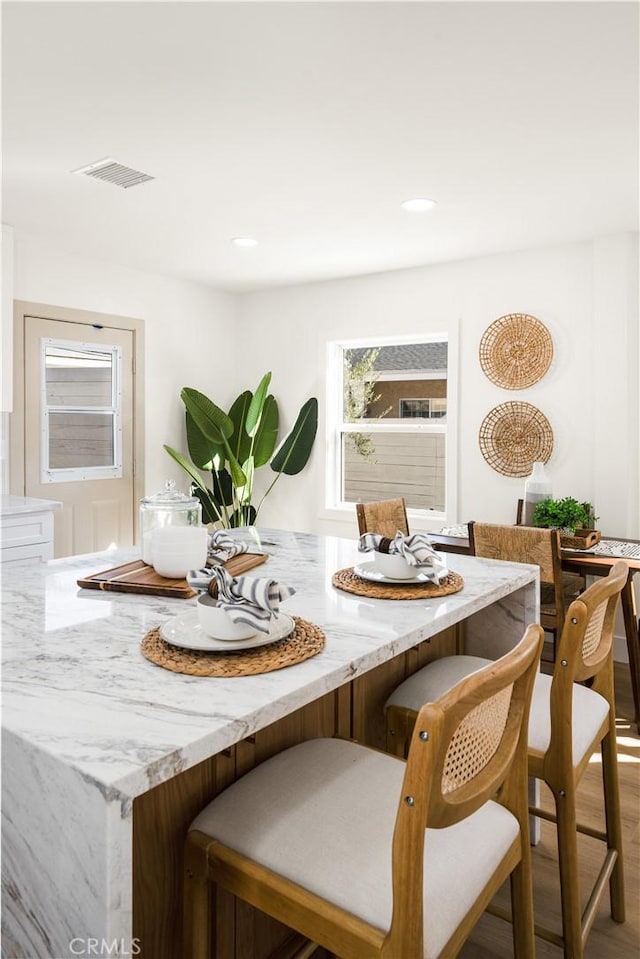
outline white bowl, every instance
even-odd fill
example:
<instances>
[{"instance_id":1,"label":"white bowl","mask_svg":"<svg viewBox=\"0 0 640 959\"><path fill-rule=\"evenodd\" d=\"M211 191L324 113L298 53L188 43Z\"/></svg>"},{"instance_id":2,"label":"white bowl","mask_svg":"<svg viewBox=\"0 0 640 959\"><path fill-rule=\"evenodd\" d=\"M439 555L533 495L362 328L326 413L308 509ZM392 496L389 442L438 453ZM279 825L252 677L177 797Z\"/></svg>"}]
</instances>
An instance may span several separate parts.
<instances>
[{"instance_id":1,"label":"white bowl","mask_svg":"<svg viewBox=\"0 0 640 959\"><path fill-rule=\"evenodd\" d=\"M192 562L193 556L190 554L179 554L174 556L170 555L164 555L155 558L152 564L153 568L159 576L170 579L184 579L190 570L195 569L199 569L204 565L201 563L196 563Z\"/></svg>"},{"instance_id":2,"label":"white bowl","mask_svg":"<svg viewBox=\"0 0 640 959\"><path fill-rule=\"evenodd\" d=\"M419 571L415 566L410 566L404 557L398 554L383 553L378 551L374 551L374 562L378 571L388 578L395 579L407 579L414 578L418 575Z\"/></svg>"},{"instance_id":3,"label":"white bowl","mask_svg":"<svg viewBox=\"0 0 640 959\"><path fill-rule=\"evenodd\" d=\"M216 605L217 600L207 594L200 594L197 599L197 607L199 623L206 634L219 640L238 640L250 638L256 634L256 630L244 623L235 623L224 609Z\"/></svg>"},{"instance_id":4,"label":"white bowl","mask_svg":"<svg viewBox=\"0 0 640 959\"><path fill-rule=\"evenodd\" d=\"M190 569L199 569L205 566L207 558L208 542L208 533L206 527L162 527L154 529L151 534L151 564L159 575L169 578L183 578Z\"/></svg>"}]
</instances>

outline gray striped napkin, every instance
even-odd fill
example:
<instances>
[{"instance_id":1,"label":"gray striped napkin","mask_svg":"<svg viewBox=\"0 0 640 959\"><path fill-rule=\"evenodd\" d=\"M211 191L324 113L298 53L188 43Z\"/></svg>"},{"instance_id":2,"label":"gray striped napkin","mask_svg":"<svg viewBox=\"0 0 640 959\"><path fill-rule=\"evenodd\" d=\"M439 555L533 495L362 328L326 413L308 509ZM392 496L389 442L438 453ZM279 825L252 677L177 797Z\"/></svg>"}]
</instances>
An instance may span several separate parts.
<instances>
[{"instance_id":1,"label":"gray striped napkin","mask_svg":"<svg viewBox=\"0 0 640 959\"><path fill-rule=\"evenodd\" d=\"M247 543L235 540L224 530L216 530L209 536L208 553L207 562L212 565L223 564L229 559L241 553L247 552L248 548Z\"/></svg>"},{"instance_id":2,"label":"gray striped napkin","mask_svg":"<svg viewBox=\"0 0 640 959\"><path fill-rule=\"evenodd\" d=\"M248 551L248 545L244 542L236 541L223 530L217 530L210 535L208 549L207 566L197 569L189 570L186 576L187 582L191 588L197 591L207 591L210 583L214 577L214 569L221 566L229 559L235 556Z\"/></svg>"},{"instance_id":3,"label":"gray striped napkin","mask_svg":"<svg viewBox=\"0 0 640 959\"><path fill-rule=\"evenodd\" d=\"M366 533L361 535L359 539L358 550L364 552L379 550L380 545L387 546L383 551L393 554L401 555L409 565L417 568L426 574L433 573L434 582L438 582L440 575L446 570L446 565L442 556L435 551L427 534L417 533L405 536L399 530L393 539L386 538L377 533Z\"/></svg>"},{"instance_id":4,"label":"gray striped napkin","mask_svg":"<svg viewBox=\"0 0 640 959\"><path fill-rule=\"evenodd\" d=\"M268 633L273 615L279 611L279 604L294 594L296 590L267 577L242 576L234 578L222 567L216 567L212 572L218 583L218 595L217 606L225 610L234 622L247 624L259 631Z\"/></svg>"}]
</instances>

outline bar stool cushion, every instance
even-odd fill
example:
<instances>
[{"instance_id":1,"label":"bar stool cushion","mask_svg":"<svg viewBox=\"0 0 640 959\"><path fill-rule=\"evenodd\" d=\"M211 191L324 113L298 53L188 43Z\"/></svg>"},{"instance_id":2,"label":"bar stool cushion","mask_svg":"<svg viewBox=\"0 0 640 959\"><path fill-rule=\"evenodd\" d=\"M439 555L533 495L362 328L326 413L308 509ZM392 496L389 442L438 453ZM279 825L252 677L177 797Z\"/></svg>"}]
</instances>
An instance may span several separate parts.
<instances>
[{"instance_id":1,"label":"bar stool cushion","mask_svg":"<svg viewBox=\"0 0 640 959\"><path fill-rule=\"evenodd\" d=\"M388 698L386 706L397 706L410 709L418 712L425 702L434 702L463 678L484 667L492 661L485 658L466 655L455 655L437 659L407 678Z\"/></svg>"},{"instance_id":2,"label":"bar stool cushion","mask_svg":"<svg viewBox=\"0 0 640 959\"><path fill-rule=\"evenodd\" d=\"M190 826L383 930L390 928L392 903L390 850L405 766L403 761L340 739L318 739L301 743L269 759L229 787L199 814ZM490 801L466 819L448 828L427 830L424 860L424 959L435 959L482 891L495 869L519 835L518 820L505 808Z\"/></svg>"},{"instance_id":3,"label":"bar stool cushion","mask_svg":"<svg viewBox=\"0 0 640 959\"><path fill-rule=\"evenodd\" d=\"M411 676L394 691L387 701L387 707L393 705L418 711L424 703L434 701L461 679L489 664L490 660L475 656L460 655L443 658L430 663ZM598 693L578 683L573 683L572 749L574 766L578 765L591 746L598 731L608 715L609 707L607 700ZM552 676L540 673L536 676L531 705L528 732L528 749L544 754L549 747L551 734L550 695Z\"/></svg>"},{"instance_id":4,"label":"bar stool cushion","mask_svg":"<svg viewBox=\"0 0 640 959\"><path fill-rule=\"evenodd\" d=\"M577 766L590 749L601 726L607 719L609 711L609 702L598 693L578 683L573 683L572 696L572 746L573 766ZM531 705L528 732L528 750L544 754L548 749L550 744L551 730L550 696L552 677L545 674L538 674L535 681Z\"/></svg>"}]
</instances>

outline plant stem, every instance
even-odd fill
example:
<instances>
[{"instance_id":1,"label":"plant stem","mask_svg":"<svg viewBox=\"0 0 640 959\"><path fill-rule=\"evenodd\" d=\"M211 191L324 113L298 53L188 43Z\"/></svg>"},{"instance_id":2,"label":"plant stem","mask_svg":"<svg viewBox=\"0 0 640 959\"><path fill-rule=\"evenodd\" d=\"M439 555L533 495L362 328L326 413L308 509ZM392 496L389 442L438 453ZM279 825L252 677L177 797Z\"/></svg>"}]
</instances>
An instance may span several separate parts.
<instances>
[{"instance_id":1,"label":"plant stem","mask_svg":"<svg viewBox=\"0 0 640 959\"><path fill-rule=\"evenodd\" d=\"M256 515L255 520L257 523L257 517L263 502L267 496L273 488L280 477L281 477L282 473L278 472L274 479L265 492L261 498L256 511Z\"/></svg>"}]
</instances>

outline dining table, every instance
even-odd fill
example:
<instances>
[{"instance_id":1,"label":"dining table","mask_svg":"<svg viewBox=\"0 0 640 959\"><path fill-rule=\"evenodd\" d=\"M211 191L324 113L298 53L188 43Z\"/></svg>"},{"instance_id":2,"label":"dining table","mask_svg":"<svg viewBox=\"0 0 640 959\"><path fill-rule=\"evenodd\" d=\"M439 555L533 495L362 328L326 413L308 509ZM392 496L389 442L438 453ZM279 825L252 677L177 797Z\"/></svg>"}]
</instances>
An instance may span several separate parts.
<instances>
[{"instance_id":1,"label":"dining table","mask_svg":"<svg viewBox=\"0 0 640 959\"><path fill-rule=\"evenodd\" d=\"M6 959L71 959L80 955L172 959L184 955L181 930L182 848L191 819L220 791L259 762L294 743L319 736L343 736L384 747L384 702L395 686L431 659L461 651L497 658L519 642L528 624L538 619L538 567L447 553L449 591L429 595L412 584L382 584L380 594L356 539L260 528L251 531L250 549L264 552L267 560L245 575L270 578L295 590L279 610L291 619L293 633L257 649L239 652L255 670L239 673L235 652L183 650L195 634L196 599L181 583L174 596L109 588L105 571L141 561L139 549L118 549L5 569L2 581L3 697L2 856L2 956ZM216 956L241 955L261 959L286 939L289 931L220 892L214 900ZM282 661L282 650L300 634L317 644L297 662ZM232 532L242 542L243 529Z\"/></svg>"},{"instance_id":2,"label":"dining table","mask_svg":"<svg viewBox=\"0 0 640 959\"><path fill-rule=\"evenodd\" d=\"M625 636L634 708L634 723L640 733L640 624L633 579L640 571L640 540L623 537L602 535L599 541L587 549L561 548L561 565L563 570L586 576L602 577L607 575L618 560L622 559L628 564L628 576L622 591L620 600ZM458 524L443 531L430 534L430 538L436 547L445 552L471 554L467 524Z\"/></svg>"}]
</instances>

